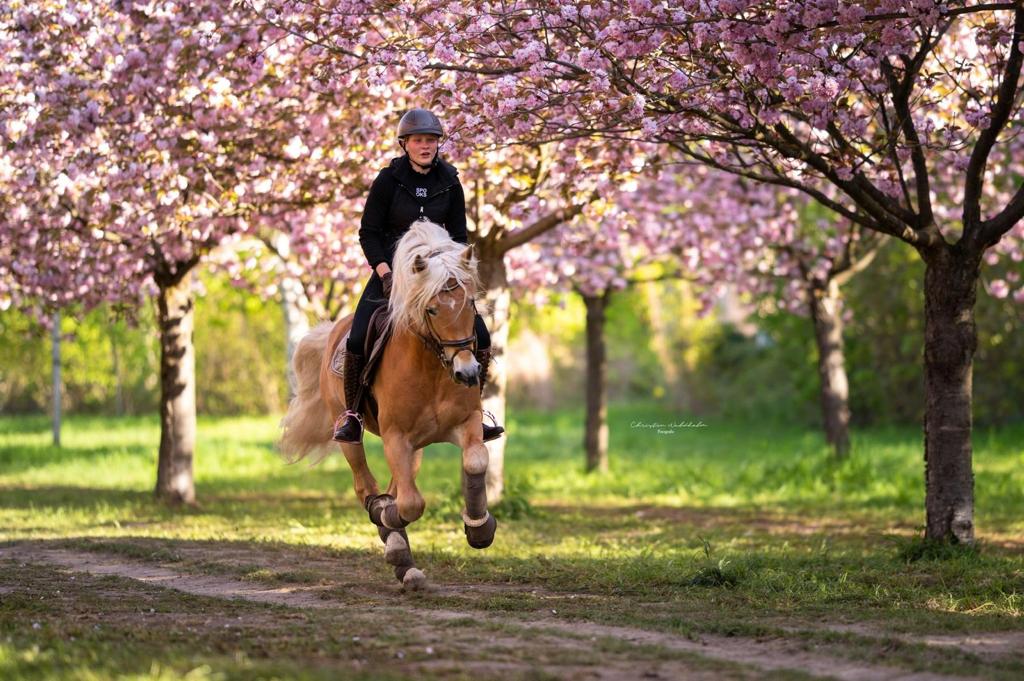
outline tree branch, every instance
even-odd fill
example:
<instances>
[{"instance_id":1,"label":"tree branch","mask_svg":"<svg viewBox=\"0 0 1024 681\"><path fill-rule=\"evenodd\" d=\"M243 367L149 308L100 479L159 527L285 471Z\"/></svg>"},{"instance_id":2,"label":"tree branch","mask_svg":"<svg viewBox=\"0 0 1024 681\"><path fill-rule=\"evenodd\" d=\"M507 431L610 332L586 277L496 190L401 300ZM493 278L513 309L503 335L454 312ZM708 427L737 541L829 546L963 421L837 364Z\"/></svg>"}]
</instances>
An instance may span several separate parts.
<instances>
[{"instance_id":1,"label":"tree branch","mask_svg":"<svg viewBox=\"0 0 1024 681\"><path fill-rule=\"evenodd\" d=\"M878 229L913 245L920 245L937 237L929 232L918 232L913 227L916 223L916 215L911 211L896 204L873 185L860 173L856 173L853 179L848 181L840 178L827 160L802 143L788 128L780 123L772 128L776 135L775 140L765 140L784 155L806 163L819 172L833 184L847 194L867 213L874 219ZM766 130L764 134L768 136L770 132Z\"/></svg>"},{"instance_id":2,"label":"tree branch","mask_svg":"<svg viewBox=\"0 0 1024 681\"><path fill-rule=\"evenodd\" d=\"M1010 116L1017 93L1018 82L1024 56L1018 45L1024 38L1024 8L1018 3L1009 51L996 99L991 112L991 121L988 127L982 131L971 155L966 173L963 215L963 238L973 247L985 247L980 236L981 228L981 210L980 203L983 186L983 177L989 154Z\"/></svg>"},{"instance_id":3,"label":"tree branch","mask_svg":"<svg viewBox=\"0 0 1024 681\"><path fill-rule=\"evenodd\" d=\"M540 235L570 220L581 213L585 204L574 204L568 207L557 210L537 220L529 225L520 228L508 234L497 242L495 252L502 255L512 249L528 242Z\"/></svg>"},{"instance_id":4,"label":"tree branch","mask_svg":"<svg viewBox=\"0 0 1024 681\"><path fill-rule=\"evenodd\" d=\"M983 222L979 226L976 237L978 245L982 248L987 248L997 243L1001 237L1005 234L1024 218L1024 182L1022 182L1004 209L991 219Z\"/></svg>"},{"instance_id":5,"label":"tree branch","mask_svg":"<svg viewBox=\"0 0 1024 681\"><path fill-rule=\"evenodd\" d=\"M894 106L911 152L911 159L914 170L918 216L919 220L918 229L924 228L934 220L931 201L930 180L922 144L910 111L909 101L914 82L927 55L935 44L925 39L920 49L908 65L903 80L896 88L890 87L892 91Z\"/></svg>"},{"instance_id":6,"label":"tree branch","mask_svg":"<svg viewBox=\"0 0 1024 681\"><path fill-rule=\"evenodd\" d=\"M536 162L530 169L530 178L529 184L521 189L511 189L507 195L501 201L497 208L499 213L505 213L514 204L525 200L536 192L540 184L543 177L543 156L538 145L530 150L534 152Z\"/></svg>"},{"instance_id":7,"label":"tree branch","mask_svg":"<svg viewBox=\"0 0 1024 681\"><path fill-rule=\"evenodd\" d=\"M845 218L869 228L881 231L873 222L867 223L865 217L835 201L818 189L805 185L780 174L772 175L766 175L747 170L742 171L735 167L720 163L711 157L695 151L675 141L669 141L668 144L682 153L702 164L707 165L721 171L756 181L794 189L806 194L822 205Z\"/></svg>"},{"instance_id":8,"label":"tree branch","mask_svg":"<svg viewBox=\"0 0 1024 681\"><path fill-rule=\"evenodd\" d=\"M860 234L859 238L867 244L867 250L855 255L853 251L854 234L852 232L844 250L842 262L833 266L831 278L842 288L852 277L866 269L876 257L882 246L881 236L877 233L867 236Z\"/></svg>"},{"instance_id":9,"label":"tree branch","mask_svg":"<svg viewBox=\"0 0 1024 681\"><path fill-rule=\"evenodd\" d=\"M941 10L941 17L953 17L961 15L993 11L1016 10L1019 4L1015 2L995 2ZM906 12L889 12L887 13L869 14L862 19L861 23L872 23L882 21L888 21L911 18ZM837 27L841 24L837 21L828 21L808 27L799 27L803 30L817 30ZM797 32L797 30L790 30L787 35Z\"/></svg>"},{"instance_id":10,"label":"tree branch","mask_svg":"<svg viewBox=\"0 0 1024 681\"><path fill-rule=\"evenodd\" d=\"M694 277L686 275L681 269L674 269L655 276L645 277L631 276L633 277L623 277L629 287L640 284L655 283L664 281L677 280L695 283L699 281Z\"/></svg>"}]
</instances>

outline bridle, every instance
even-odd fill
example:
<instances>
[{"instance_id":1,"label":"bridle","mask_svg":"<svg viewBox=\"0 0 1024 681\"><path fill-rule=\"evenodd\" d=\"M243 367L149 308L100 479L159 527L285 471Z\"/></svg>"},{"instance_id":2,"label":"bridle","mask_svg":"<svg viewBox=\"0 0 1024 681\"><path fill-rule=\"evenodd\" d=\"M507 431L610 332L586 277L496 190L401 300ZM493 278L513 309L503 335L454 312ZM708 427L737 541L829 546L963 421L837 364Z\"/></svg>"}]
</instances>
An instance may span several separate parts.
<instances>
[{"instance_id":1,"label":"bridle","mask_svg":"<svg viewBox=\"0 0 1024 681\"><path fill-rule=\"evenodd\" d=\"M442 365L451 373L453 372L453 364L455 355L464 350L468 349L475 354L477 350L477 340L475 330L470 336L459 339L444 339L439 336L432 323L430 313L425 313L424 318L429 335L418 334L426 347L437 355ZM442 288L438 293L446 293L454 290L459 287L459 282L455 282ZM475 316L477 310L474 297L467 301L472 308ZM458 348L450 360L445 350L449 348Z\"/></svg>"}]
</instances>

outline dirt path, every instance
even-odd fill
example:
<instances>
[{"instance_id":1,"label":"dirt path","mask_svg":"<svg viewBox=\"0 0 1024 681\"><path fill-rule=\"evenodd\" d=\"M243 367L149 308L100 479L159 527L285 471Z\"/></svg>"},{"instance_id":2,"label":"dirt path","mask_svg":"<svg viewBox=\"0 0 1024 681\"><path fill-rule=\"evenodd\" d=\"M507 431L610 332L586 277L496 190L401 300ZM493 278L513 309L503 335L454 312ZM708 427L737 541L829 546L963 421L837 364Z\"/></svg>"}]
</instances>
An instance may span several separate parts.
<instances>
[{"instance_id":1,"label":"dirt path","mask_svg":"<svg viewBox=\"0 0 1024 681\"><path fill-rule=\"evenodd\" d=\"M424 661L415 665L433 671L477 672L485 677L537 669L536 660L566 659L565 664L544 664L543 671L562 679L721 678L721 670L702 666L701 659L738 665L736 677L751 677L767 671L794 670L814 676L852 681L951 681L965 678L915 671L850 659L830 649L829 644L819 644L800 638L750 638L703 635L696 640L648 630L558 619L553 613L528 620L496 614L425 607L413 598L399 598L395 588L375 593L366 590L367 597L375 601L372 611L413 622L423 640L451 640L451 622L472 619L488 629L483 634L489 650L507 648L534 660L522 663L513 659L479 659L469 646L459 658ZM303 585L276 587L226 577L183 573L172 566L145 564L118 556L31 546L13 546L0 549L0 560L24 564L41 563L95 575L112 575L200 596L222 599L238 599L300 609L313 608L343 610L349 606L332 598L328 587ZM913 642L981 649L991 652L1019 650L1024 644L1024 635L1003 634L960 638L938 636ZM849 631L859 636L871 636L869 630ZM573 660L589 660L589 664L573 664Z\"/></svg>"},{"instance_id":2,"label":"dirt path","mask_svg":"<svg viewBox=\"0 0 1024 681\"><path fill-rule=\"evenodd\" d=\"M910 643L915 643L942 648L952 648L982 656L1018 654L1024 651L1024 632L987 632L968 634L929 634L925 635L889 634L890 638ZM823 628L840 633L850 633L863 636L876 636L877 632L862 624L832 624Z\"/></svg>"}]
</instances>

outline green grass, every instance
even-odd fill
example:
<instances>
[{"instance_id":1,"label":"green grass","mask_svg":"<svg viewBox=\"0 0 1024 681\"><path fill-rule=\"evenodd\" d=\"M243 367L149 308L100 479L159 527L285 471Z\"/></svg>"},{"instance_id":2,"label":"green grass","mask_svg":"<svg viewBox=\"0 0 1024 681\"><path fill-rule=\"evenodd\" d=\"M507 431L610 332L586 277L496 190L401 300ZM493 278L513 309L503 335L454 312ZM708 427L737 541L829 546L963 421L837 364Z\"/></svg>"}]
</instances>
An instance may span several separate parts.
<instances>
[{"instance_id":1,"label":"green grass","mask_svg":"<svg viewBox=\"0 0 1024 681\"><path fill-rule=\"evenodd\" d=\"M918 542L923 521L923 469L920 433L912 428L855 432L851 457L833 462L818 432L753 423L718 423L666 433L639 424L688 420L650 405L611 408L610 472L599 475L583 473L579 414L570 411L519 413L510 418L506 466L508 493L496 512L501 524L494 546L482 553L466 547L459 518L459 451L449 446L428 447L419 480L429 512L409 530L415 557L436 583L540 586L538 592L491 593L475 599L449 593L417 598L418 606L499 612L514 617L556 609L561 617L687 633L805 636L828 643L836 635L819 624L862 623L885 635L1024 630L1024 426L975 433L976 522L979 550L937 551ZM50 447L48 425L44 418L0 418L0 542L32 542L76 547L267 584L334 584L334 597L352 600L348 586L392 583L375 534L353 496L349 469L339 454L314 467L283 464L274 449L277 418L200 419L196 461L197 508L174 510L153 501L157 419L77 418L68 420L62 449ZM956 673L975 664L962 653L904 645L885 655L886 663ZM0 670L26 668L31 636L5 645L0 630ZM869 636L843 635L842 654L875 660L880 644ZM1024 655L985 664L993 679L1024 674ZM388 478L377 438L368 437L371 466L383 483ZM332 560L347 567L345 576L330 569Z\"/></svg>"},{"instance_id":2,"label":"green grass","mask_svg":"<svg viewBox=\"0 0 1024 681\"><path fill-rule=\"evenodd\" d=\"M331 627L323 627L325 613L296 613L273 606L187 595L115 577L95 577L78 573L70 589L54 591L53 586L63 575L46 565L32 565L30 569L0 572L0 585L14 592L0 600L0 678L118 678L201 681L213 679L410 679L410 674L361 671L355 660L378 667L394 658L397 650L419 651L425 644L414 636L369 637L364 634L369 627L366 617L331 618ZM307 660L303 668L295 669L288 656L301 656Z\"/></svg>"}]
</instances>

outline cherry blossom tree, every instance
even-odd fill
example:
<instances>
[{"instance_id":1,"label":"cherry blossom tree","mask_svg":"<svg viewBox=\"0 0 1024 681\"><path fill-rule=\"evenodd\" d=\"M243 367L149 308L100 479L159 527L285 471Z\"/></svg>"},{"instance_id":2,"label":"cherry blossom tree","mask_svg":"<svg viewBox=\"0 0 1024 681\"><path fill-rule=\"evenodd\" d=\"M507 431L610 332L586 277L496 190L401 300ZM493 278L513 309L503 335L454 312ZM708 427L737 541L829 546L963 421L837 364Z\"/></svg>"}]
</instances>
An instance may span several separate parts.
<instances>
[{"instance_id":1,"label":"cherry blossom tree","mask_svg":"<svg viewBox=\"0 0 1024 681\"><path fill-rule=\"evenodd\" d=\"M353 72L375 89L374 96L360 98L361 110L379 116L385 111L394 121L410 106L428 106L443 116L448 139L441 149L460 169L466 193L470 240L476 247L486 299L483 306L492 337L493 362L483 407L504 420L506 379L503 353L507 345L510 298L508 266L516 250L579 214L587 204L614 191L615 185L642 163L631 146L595 144L586 139L553 140L540 144L510 144L491 131L490 117L474 106L463 106L464 94L452 90L455 81L447 76L421 83L427 61L414 52L403 57L389 46L408 33L404 18L379 4L357 1L299 3L255 0L242 3L254 21L303 40L310 46L310 60L303 67L329 87L350 88ZM488 498L499 498L502 486L505 439L489 442ZM380 126L376 135L367 135L367 150L393 149L392 123Z\"/></svg>"},{"instance_id":2,"label":"cherry blossom tree","mask_svg":"<svg viewBox=\"0 0 1024 681\"><path fill-rule=\"evenodd\" d=\"M507 378L502 357L507 346L512 289L521 287L523 276L551 280L557 277L557 262L522 252L523 248L553 234L555 230L608 203L600 197L611 197L622 182L628 182L639 163L630 149L609 149L581 140L522 147L494 147L477 142L467 160L467 210L472 240L478 251L482 281L486 289L488 320L497 359L492 367L493 388L485 391L485 407L501 417L504 413ZM505 441L488 442L491 459L488 469L488 499L501 490Z\"/></svg>"},{"instance_id":3,"label":"cherry blossom tree","mask_svg":"<svg viewBox=\"0 0 1024 681\"><path fill-rule=\"evenodd\" d=\"M467 217L470 239L477 251L485 297L482 307L491 333L493 361L483 406L504 421L506 383L504 353L507 345L511 296L506 259L512 253L579 215L597 196L612 193L623 178L629 177L637 163L632 149L607 149L579 140L541 145L500 146L460 134L471 114L456 113L443 118L449 132L440 152L457 165L467 198ZM241 285L253 287L267 295L277 295L288 280L300 283L305 307L320 319L331 319L352 306L370 271L358 246L357 231L368 186L376 172L401 152L394 136L395 123L405 110L422 103L403 86L399 73L377 73L378 86L359 95L361 109L373 112L374 127L359 131L358 143L365 153L361 176L350 179L344 190L336 193L331 202L254 220L252 229L233 238L217 262ZM488 498L499 499L503 485L504 439L489 443ZM435 108L444 115L443 105Z\"/></svg>"},{"instance_id":4,"label":"cherry blossom tree","mask_svg":"<svg viewBox=\"0 0 1024 681\"><path fill-rule=\"evenodd\" d=\"M650 167L634 181L623 185L617 194L587 207L580 216L536 240L539 255L516 281L518 288L535 291L543 287L573 291L582 297L586 310L586 392L587 406L584 441L588 470L607 469L606 383L604 333L606 309L614 292L641 282L649 265L660 264L658 279L681 278L698 285L704 312L709 312L728 288L810 319L817 348L824 435L838 457L845 456L849 448L848 384L843 349L843 303L839 288L871 262L880 240L842 223L821 225L807 217L809 202L794 192L752 183L717 170L688 164Z\"/></svg>"},{"instance_id":5,"label":"cherry blossom tree","mask_svg":"<svg viewBox=\"0 0 1024 681\"><path fill-rule=\"evenodd\" d=\"M751 182L736 175L691 163L664 167L648 184L645 196L626 195L637 207L629 209L646 220L671 224L672 246L668 249L692 282L698 283L705 312L730 288L757 301L769 301L773 307L809 318L815 339L822 420L826 439L839 459L849 453L849 386L845 365L843 330L845 309L840 288L871 263L881 242L881 236L843 219L834 219L801 194L790 189ZM644 209L654 204L654 197L661 197L662 209Z\"/></svg>"},{"instance_id":6,"label":"cherry blossom tree","mask_svg":"<svg viewBox=\"0 0 1024 681\"><path fill-rule=\"evenodd\" d=\"M536 240L537 258L521 266L516 286L524 290L552 289L574 292L583 300L586 312L585 333L585 389L586 411L583 443L587 471L608 471L607 364L605 329L607 309L614 293L645 280L638 274L642 268L666 259L677 260L676 253L685 246L679 239L688 232L678 228L667 209L671 202L653 180L658 174L645 166L630 175L620 175L612 187L606 187L601 198L587 205L577 217ZM662 278L688 276L672 264ZM640 147L646 156L653 150Z\"/></svg>"},{"instance_id":7,"label":"cherry blossom tree","mask_svg":"<svg viewBox=\"0 0 1024 681\"><path fill-rule=\"evenodd\" d=\"M926 537L968 543L974 540L972 453L971 366L977 341L973 313L980 270L989 254L1019 249L1024 187L1020 181L1020 74L1024 53L1024 9L1019 2L970 3L929 0L811 1L687 0L673 5L642 0L619 3L597 0L582 5L526 1L493 5L449 1L399 5L386 20L406 28L367 46L381 60L417 64L425 86L442 82L459 106L481 112L487 129L499 139L533 141L585 136L655 142L695 160L752 180L798 190L852 224L906 242L924 259Z\"/></svg>"},{"instance_id":8,"label":"cherry blossom tree","mask_svg":"<svg viewBox=\"0 0 1024 681\"><path fill-rule=\"evenodd\" d=\"M806 300L816 302L810 308L819 346L819 366L821 374L822 404L827 438L841 456L848 448L848 427L847 384L842 356L841 317L837 291L831 278L847 276L842 271L855 267L856 260L845 264L838 262L839 252L830 261L833 266L822 268L823 257L815 257L815 251L805 239L796 245L786 238L781 239L779 252L745 248L747 268L729 267L729 259L715 258L714 254L732 253L734 249L731 242L727 240L733 234L728 225L723 225L722 240L715 240L709 229L704 230L703 246L712 243L705 272L715 272L715 278L742 284L752 282L761 289L765 288L765 281L775 285L772 277L764 277L750 266L751 254L769 255L775 260L788 261L790 266L773 266L772 271L785 272L790 278L799 277L809 291ZM312 14L317 20L309 24L308 5L296 10L296 6L285 4L263 14L278 25L314 38L320 46L330 46L324 53L330 65L331 51L347 53L340 41L343 36L322 27L331 25L339 16L337 7L323 9ZM487 152L491 157L488 161L481 158L479 148L495 136L486 133L493 120L473 107L455 108L455 113L451 118L451 127L455 130L454 138L460 142L463 150L478 148L471 160L470 174L476 166L494 168L501 165L500 159L495 159L493 148ZM380 81L395 82L402 80L402 75L410 71L417 73L429 72L428 57L407 51L405 61L388 60L388 55L368 50L364 55ZM424 81L419 92L432 97L448 106L463 102L453 94L456 90L450 78L442 77L435 81ZM696 209L697 219L719 224L711 216L724 216L741 202L735 191L730 194L734 199L712 207L707 200L701 200L698 192L693 192L704 211ZM404 39L406 32L378 17L369 20L365 15L362 20L373 26L378 37L398 35L398 40ZM510 163L506 169L496 173L492 170L484 172L494 188L502 188L507 179L516 177L515 163ZM661 182L656 191L633 194L655 204L673 193L671 183ZM860 234L854 229L848 239L834 238L827 242L834 248L845 242L847 247L843 252L848 260L854 254L851 246ZM504 259L500 269L490 264L499 260L500 252L488 257L494 249L484 248L484 272L489 275L504 269ZM520 154L514 159L521 165L517 177L529 179L531 163L530 157ZM609 196L618 189L605 182L592 190L598 195ZM593 173L597 167L606 172L605 167L592 162L573 168L577 175L581 169ZM484 217L494 217L493 206L503 205L507 209L509 205L509 198L499 197L499 203L492 204L492 210L483 210ZM578 273L580 277L600 271L593 267L580 267ZM648 209L635 197L631 209L642 212ZM511 93L512 81L502 81L501 94ZM503 132L511 134L506 121L498 125L498 138ZM407 102L408 94L398 97L396 92L389 97L397 102ZM482 230L476 230L477 242L485 246L490 246L486 239L481 239ZM496 111L500 112L508 109L508 101L498 102ZM375 110L388 107L386 102L379 102L368 107ZM795 299L788 290L789 301L797 302L803 299L802 289ZM499 297L494 297L498 311L506 308ZM506 288L499 277L498 286L492 286L492 290L502 291ZM586 205L586 200L577 193L576 206ZM555 271L558 263L547 263L548 272ZM548 230L555 223L546 219L543 223ZM470 223L479 222L480 211L477 205L475 220ZM496 326L500 329L505 325L498 316ZM775 208L777 203L773 200L764 205ZM735 230L744 235L752 230ZM387 38L379 38L385 45L389 44ZM490 470L500 470L500 466L496 464ZM591 153L598 148L594 145L590 145ZM651 153L651 149L644 149L645 154ZM794 234L791 229L786 235ZM716 189L709 186L703 189Z\"/></svg>"},{"instance_id":9,"label":"cherry blossom tree","mask_svg":"<svg viewBox=\"0 0 1024 681\"><path fill-rule=\"evenodd\" d=\"M541 237L535 244L540 253L533 264L536 274L519 282L521 288L544 286L573 292L582 298L586 311L585 336L585 391L586 411L583 442L586 471L608 472L607 377L607 359L605 341L605 324L607 307L614 292L626 287L629 270L636 265L640 248L631 247L629 233L634 221L607 198L588 206L578 217Z\"/></svg>"},{"instance_id":10,"label":"cherry blossom tree","mask_svg":"<svg viewBox=\"0 0 1024 681\"><path fill-rule=\"evenodd\" d=\"M156 298L161 341L161 437L156 488L158 496L174 503L194 502L192 467L195 433L192 271L206 254L231 235L249 232L273 213L326 203L359 161L357 152L330 144L333 125L357 130L359 123L337 121L355 110L322 88L288 78L307 55L308 45L284 32L253 25L227 2L136 4L111 1L80 4L54 1L0 10L0 134L5 152L0 162L0 300L27 308L56 308L75 303L86 309L103 301L134 305L149 294Z\"/></svg>"}]
</instances>

